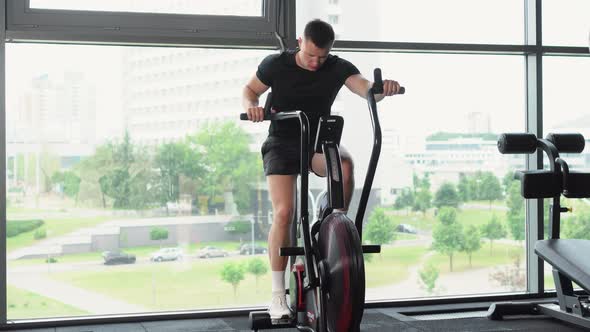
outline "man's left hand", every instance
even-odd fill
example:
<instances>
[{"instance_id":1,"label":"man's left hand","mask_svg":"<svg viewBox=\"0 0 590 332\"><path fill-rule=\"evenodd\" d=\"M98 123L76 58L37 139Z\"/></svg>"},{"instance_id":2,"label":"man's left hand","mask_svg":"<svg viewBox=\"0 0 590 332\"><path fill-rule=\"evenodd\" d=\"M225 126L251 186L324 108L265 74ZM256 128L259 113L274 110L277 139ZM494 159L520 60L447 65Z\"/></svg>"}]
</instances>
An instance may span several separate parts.
<instances>
[{"instance_id":1,"label":"man's left hand","mask_svg":"<svg viewBox=\"0 0 590 332\"><path fill-rule=\"evenodd\" d=\"M383 95L386 96L391 96L399 93L400 91L400 85L397 81L391 80L383 80Z\"/></svg>"}]
</instances>

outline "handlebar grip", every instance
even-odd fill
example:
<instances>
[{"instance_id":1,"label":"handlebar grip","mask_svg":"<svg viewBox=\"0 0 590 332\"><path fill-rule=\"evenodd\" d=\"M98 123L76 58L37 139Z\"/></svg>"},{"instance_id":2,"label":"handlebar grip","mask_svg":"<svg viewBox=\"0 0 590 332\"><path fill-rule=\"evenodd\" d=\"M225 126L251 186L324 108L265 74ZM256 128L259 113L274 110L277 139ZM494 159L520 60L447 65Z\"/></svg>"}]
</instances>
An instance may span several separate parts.
<instances>
[{"instance_id":1,"label":"handlebar grip","mask_svg":"<svg viewBox=\"0 0 590 332\"><path fill-rule=\"evenodd\" d=\"M374 94L379 94L383 93L383 86L382 73L380 68L376 68L374 71L374 82L372 88ZM405 94L405 87L401 86L398 92L398 94Z\"/></svg>"},{"instance_id":2,"label":"handlebar grip","mask_svg":"<svg viewBox=\"0 0 590 332\"><path fill-rule=\"evenodd\" d=\"M383 84L381 70L380 68L375 68L374 71L374 82L372 87L374 94L379 94L383 93Z\"/></svg>"},{"instance_id":3,"label":"handlebar grip","mask_svg":"<svg viewBox=\"0 0 590 332\"><path fill-rule=\"evenodd\" d=\"M537 148L537 139L534 134L526 133L505 133L500 135L497 144L499 152L503 154L529 154L535 152Z\"/></svg>"},{"instance_id":4,"label":"handlebar grip","mask_svg":"<svg viewBox=\"0 0 590 332\"><path fill-rule=\"evenodd\" d=\"M264 109L264 120L269 120L271 119L270 114L271 116L272 98L272 92L269 92L266 99ZM249 120L247 113L241 113L240 116L240 120Z\"/></svg>"},{"instance_id":5,"label":"handlebar grip","mask_svg":"<svg viewBox=\"0 0 590 332\"><path fill-rule=\"evenodd\" d=\"M552 142L560 153L580 153L584 150L585 146L585 140L583 135L579 133L562 133L564 134L549 133L546 137L546 139Z\"/></svg>"}]
</instances>

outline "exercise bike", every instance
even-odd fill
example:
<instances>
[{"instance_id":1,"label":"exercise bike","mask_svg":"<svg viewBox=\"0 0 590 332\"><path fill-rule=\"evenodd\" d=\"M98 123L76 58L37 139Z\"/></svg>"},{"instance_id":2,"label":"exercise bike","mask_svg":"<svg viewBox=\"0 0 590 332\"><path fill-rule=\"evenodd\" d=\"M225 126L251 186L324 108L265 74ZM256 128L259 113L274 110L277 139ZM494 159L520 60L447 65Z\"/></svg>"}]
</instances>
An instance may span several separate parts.
<instances>
[{"instance_id":1,"label":"exercise bike","mask_svg":"<svg viewBox=\"0 0 590 332\"><path fill-rule=\"evenodd\" d=\"M509 315L545 315L590 329L590 260L584 255L590 252L590 240L578 239L560 239L560 214L572 210L560 205L560 195L569 198L590 198L590 173L572 172L567 163L558 153L579 153L583 151L586 139L580 134L548 134L545 139L539 139L533 134L502 134L498 141L499 151L504 154L531 154L540 149L546 153L549 161L550 170L517 171L514 177L521 181L521 195L527 199L554 198L550 211L549 239L536 241L535 253L543 260L551 265L558 299L549 303L517 302L504 302L492 304L488 311L488 319L500 320ZM584 293L574 291L572 281L583 289Z\"/></svg>"},{"instance_id":2,"label":"exercise bike","mask_svg":"<svg viewBox=\"0 0 590 332\"><path fill-rule=\"evenodd\" d=\"M281 121L288 119L299 119L301 135L301 156L297 222L292 223L290 238L292 245L302 241L302 246L281 247L279 255L290 257L289 289L287 291L290 298L289 304L293 318L272 322L267 311L251 312L249 316L251 329L257 331L261 329L296 328L300 331L327 332L359 331L364 309L365 291L365 277L363 253L378 253L381 249L379 245L362 245L362 223L377 165L381 147L381 132L376 106L375 95L384 92L380 69L375 69L373 87L369 89L367 99L371 117L374 137L372 152L357 212L355 222L343 213L335 210L344 208L344 195L339 144L344 120L339 116L326 116L319 120L318 130L315 134L314 152L323 153L326 161L327 192L322 197L316 221L310 226L308 208L308 177L310 165L309 155L309 124L307 116L301 111L283 112L270 114L270 94L267 98L265 106L265 120ZM246 113L240 115L241 120L249 120ZM402 87L399 94L406 90Z\"/></svg>"}]
</instances>

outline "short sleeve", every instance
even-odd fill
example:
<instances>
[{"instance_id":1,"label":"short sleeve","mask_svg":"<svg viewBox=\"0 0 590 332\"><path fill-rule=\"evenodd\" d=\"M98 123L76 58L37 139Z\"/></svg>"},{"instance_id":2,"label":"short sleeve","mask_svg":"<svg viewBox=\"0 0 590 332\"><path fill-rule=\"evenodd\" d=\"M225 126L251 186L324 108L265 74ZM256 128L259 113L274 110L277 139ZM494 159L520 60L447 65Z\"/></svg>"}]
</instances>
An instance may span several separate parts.
<instances>
[{"instance_id":1,"label":"short sleeve","mask_svg":"<svg viewBox=\"0 0 590 332\"><path fill-rule=\"evenodd\" d=\"M273 81L276 70L275 70L277 63L279 55L277 54L271 54L263 59L259 65L256 74L257 78L264 84L268 86L272 86Z\"/></svg>"},{"instance_id":2,"label":"short sleeve","mask_svg":"<svg viewBox=\"0 0 590 332\"><path fill-rule=\"evenodd\" d=\"M338 71L340 74L340 78L342 82L344 82L351 76L355 75L360 74L360 72L356 66L350 62L344 59L340 58L339 61L339 67L340 67Z\"/></svg>"}]
</instances>

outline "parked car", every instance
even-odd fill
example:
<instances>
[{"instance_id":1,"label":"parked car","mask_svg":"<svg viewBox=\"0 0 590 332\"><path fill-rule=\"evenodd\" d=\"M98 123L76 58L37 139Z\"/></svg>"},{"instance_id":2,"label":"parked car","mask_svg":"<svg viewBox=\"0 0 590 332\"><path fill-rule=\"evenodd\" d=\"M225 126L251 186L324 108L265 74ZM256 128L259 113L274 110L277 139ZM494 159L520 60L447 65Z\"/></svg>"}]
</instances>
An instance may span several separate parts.
<instances>
[{"instance_id":1,"label":"parked car","mask_svg":"<svg viewBox=\"0 0 590 332\"><path fill-rule=\"evenodd\" d=\"M167 261L178 260L183 258L183 250L180 248L175 247L172 247L168 248L162 248L155 252L151 254L150 259L152 261L159 262L163 261Z\"/></svg>"},{"instance_id":2,"label":"parked car","mask_svg":"<svg viewBox=\"0 0 590 332\"><path fill-rule=\"evenodd\" d=\"M121 251L106 251L102 253L102 256L104 260L104 264L106 265L125 264L132 264L136 262L136 257L135 255L126 253Z\"/></svg>"},{"instance_id":3,"label":"parked car","mask_svg":"<svg viewBox=\"0 0 590 332\"><path fill-rule=\"evenodd\" d=\"M240 254L243 255L252 254L252 252L255 254L263 254L267 253L267 248L256 244L252 245L252 243L245 243L247 244L243 244L240 248Z\"/></svg>"},{"instance_id":4,"label":"parked car","mask_svg":"<svg viewBox=\"0 0 590 332\"><path fill-rule=\"evenodd\" d=\"M417 232L417 231L413 226L406 224L399 224L396 229L397 232L413 234L416 234Z\"/></svg>"},{"instance_id":5,"label":"parked car","mask_svg":"<svg viewBox=\"0 0 590 332\"><path fill-rule=\"evenodd\" d=\"M212 246L207 246L199 251L198 253L198 257L201 258L221 257L225 257L229 255L229 253L223 249Z\"/></svg>"}]
</instances>

